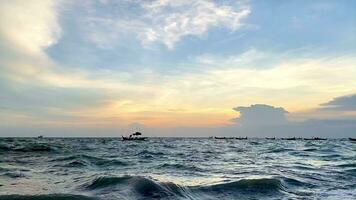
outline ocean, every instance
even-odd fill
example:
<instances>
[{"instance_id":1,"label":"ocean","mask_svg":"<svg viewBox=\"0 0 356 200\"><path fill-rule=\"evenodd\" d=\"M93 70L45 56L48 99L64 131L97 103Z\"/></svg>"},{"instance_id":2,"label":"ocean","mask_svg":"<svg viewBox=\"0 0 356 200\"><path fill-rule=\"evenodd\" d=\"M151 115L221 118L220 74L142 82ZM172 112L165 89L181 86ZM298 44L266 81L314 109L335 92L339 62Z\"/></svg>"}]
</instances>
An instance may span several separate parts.
<instances>
[{"instance_id":1,"label":"ocean","mask_svg":"<svg viewBox=\"0 0 356 200\"><path fill-rule=\"evenodd\" d=\"M118 199L197 199L320 199L356 199L356 143L343 139L331 139L323 141L250 139L246 140L238 140L234 139L220 140L209 138L149 138L145 141L123 141L119 138L3 138L0 141L0 200L41 200L50 199L54 200L95 199L111 200Z\"/></svg>"}]
</instances>

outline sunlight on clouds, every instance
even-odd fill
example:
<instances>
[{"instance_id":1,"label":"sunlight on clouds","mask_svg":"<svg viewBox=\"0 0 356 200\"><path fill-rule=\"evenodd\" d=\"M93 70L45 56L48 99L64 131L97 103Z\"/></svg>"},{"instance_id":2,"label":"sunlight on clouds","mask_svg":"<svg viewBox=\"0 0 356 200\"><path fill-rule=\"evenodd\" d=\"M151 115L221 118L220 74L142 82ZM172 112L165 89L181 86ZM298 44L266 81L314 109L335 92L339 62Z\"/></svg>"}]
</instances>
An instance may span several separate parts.
<instances>
[{"instance_id":1,"label":"sunlight on clouds","mask_svg":"<svg viewBox=\"0 0 356 200\"><path fill-rule=\"evenodd\" d=\"M54 10L56 5L60 1L44 0L37 0L33 1L23 0L12 0L10 1L0 1L0 37L5 38L1 39L11 43L10 45L16 45L13 48L20 51L26 51L27 53L38 54L45 48L50 46L57 42L57 40L60 34L60 28L57 22L57 16Z\"/></svg>"},{"instance_id":2,"label":"sunlight on clouds","mask_svg":"<svg viewBox=\"0 0 356 200\"><path fill-rule=\"evenodd\" d=\"M356 87L356 81L353 76L356 72L355 66L356 60L351 56L344 56L335 58L301 59L295 58L276 62L273 68L261 69L240 68L233 66L220 67L216 69L211 69L201 73L191 73L175 75L130 73L121 76L121 72L93 72L84 70L61 73L49 71L31 77L30 81L37 80L42 85L53 87L70 88L95 89L106 95L102 96L104 104L100 104L93 107L75 108L70 110L63 108L60 113L57 109L55 113L67 116L77 117L79 124L91 123L98 124L102 123L108 126L114 125L116 120L120 120L120 123L125 124L138 121L150 126L169 127L174 125L197 126L215 126L228 123L236 114L230 109L236 105L249 105L253 103L266 103L281 106L292 112L305 110L317 107L326 100L347 93L351 93L350 88Z\"/></svg>"},{"instance_id":3,"label":"sunlight on clouds","mask_svg":"<svg viewBox=\"0 0 356 200\"><path fill-rule=\"evenodd\" d=\"M190 62L176 64L196 67L196 71L184 70L177 73L166 73L152 69L146 70L145 66L139 66L137 70L122 70L119 65L109 69L91 68L84 66L67 66L51 58L46 50L57 43L61 34L56 7L59 1L26 1L14 0L0 2L0 65L0 81L6 83L1 85L0 101L10 107L0 114L4 124L32 123L59 126L115 127L137 122L156 127L197 126L211 127L231 124L230 120L238 115L231 109L237 105L244 106L260 103L282 107L291 112L292 117L304 119L308 116L315 116L319 118L327 118L336 113L315 111L320 105L337 96L356 93L356 58L351 54L326 55L314 54L312 49L305 49L294 52L267 52L254 47L239 54L217 55L206 53L196 57ZM101 47L115 43L122 35L138 37L141 43L146 46L155 43L161 43L171 49L186 36L202 36L214 27L222 27L234 32L241 27L243 18L250 14L250 8L242 3L227 3L222 5L212 1L167 1L147 1L137 6L144 11L141 15L121 17L127 12L111 13L106 16L99 12L89 12L88 26L91 30L90 39ZM339 116L355 116L352 111ZM101 1L108 6L111 1ZM89 33L83 32L81 36L85 37ZM165 68L174 68L169 63ZM138 2L128 1L130 5Z\"/></svg>"},{"instance_id":4,"label":"sunlight on clouds","mask_svg":"<svg viewBox=\"0 0 356 200\"><path fill-rule=\"evenodd\" d=\"M224 69L212 70L198 74L182 74L178 76L156 75L154 79L159 82L137 82L133 84L125 83L123 88L120 82L113 81L109 85L107 79L99 80L83 80L83 87L95 87L110 91L126 92L125 100L113 103L102 108L98 108L103 115L121 116L136 116L130 119L136 121L138 116L153 116L149 119L143 120L149 125L158 125L155 120L168 121L173 124L182 122L183 116L190 120L183 120L187 124L199 124L198 121L213 125L217 122L222 123L226 119L230 118L235 114L230 110L235 104L246 105L264 102L285 107L290 111L301 111L316 107L327 99L349 92L351 87L356 85L356 81L352 75L356 74L355 59L349 56L339 58L299 59L292 59L275 64L274 68L260 70L228 67ZM148 98L134 97L135 91L145 91L149 94L155 93ZM184 109L184 112L167 112L168 109ZM193 113L200 113L203 117L193 120L194 116L199 116ZM152 79L144 76L140 79Z\"/></svg>"},{"instance_id":5,"label":"sunlight on clouds","mask_svg":"<svg viewBox=\"0 0 356 200\"><path fill-rule=\"evenodd\" d=\"M53 63L44 50L50 46L55 44L60 36L61 29L58 22L57 16L56 7L61 1L43 0L25 1L27 0L14 0L12 1L0 1L0 8L0 77L5 79L20 83L25 83L31 80L31 76L37 76L44 71L48 71Z\"/></svg>"},{"instance_id":6,"label":"sunlight on clouds","mask_svg":"<svg viewBox=\"0 0 356 200\"><path fill-rule=\"evenodd\" d=\"M171 88L175 88L176 95L185 97L188 99L193 93L195 97L188 101L193 102L198 105L207 102L218 105L226 104L228 102L233 105L239 102L239 104L248 105L252 102L257 103L265 102L285 107L291 111L302 110L317 106L325 100L347 93L353 92L350 88L356 87L356 80L354 77L356 73L356 59L352 56L343 56L334 58L305 58L301 59L295 58L283 59L275 62L273 68L263 69L254 69L239 67L240 62L235 63L236 65L225 66L225 68L211 69L199 74L188 74L171 82ZM215 94L212 99L211 94ZM297 101L301 105L296 105Z\"/></svg>"}]
</instances>

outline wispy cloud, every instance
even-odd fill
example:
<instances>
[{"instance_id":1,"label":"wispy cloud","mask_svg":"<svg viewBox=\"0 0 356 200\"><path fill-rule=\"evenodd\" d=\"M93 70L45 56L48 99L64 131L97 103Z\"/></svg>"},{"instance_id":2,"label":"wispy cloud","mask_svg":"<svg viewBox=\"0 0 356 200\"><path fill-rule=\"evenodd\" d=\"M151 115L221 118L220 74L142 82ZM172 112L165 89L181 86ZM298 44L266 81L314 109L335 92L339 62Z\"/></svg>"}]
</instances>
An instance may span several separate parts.
<instances>
[{"instance_id":1,"label":"wispy cloud","mask_svg":"<svg viewBox=\"0 0 356 200\"><path fill-rule=\"evenodd\" d=\"M248 5L240 3L225 3L221 5L217 2L206 0L191 1L185 0L181 1L173 0L157 0L136 3L134 0L132 4L141 8L140 12L135 15L129 14L122 12L109 18L99 15L90 16L90 22L97 28L108 31L96 31L91 33L92 41L101 46L108 43L104 38L117 39L124 34L136 34L137 37L145 47L153 43L162 43L170 49L173 49L176 43L186 36L200 36L208 32L211 27L223 27L229 30L234 31L241 27L243 18L247 17L251 11ZM105 35L110 36L105 38Z\"/></svg>"}]
</instances>

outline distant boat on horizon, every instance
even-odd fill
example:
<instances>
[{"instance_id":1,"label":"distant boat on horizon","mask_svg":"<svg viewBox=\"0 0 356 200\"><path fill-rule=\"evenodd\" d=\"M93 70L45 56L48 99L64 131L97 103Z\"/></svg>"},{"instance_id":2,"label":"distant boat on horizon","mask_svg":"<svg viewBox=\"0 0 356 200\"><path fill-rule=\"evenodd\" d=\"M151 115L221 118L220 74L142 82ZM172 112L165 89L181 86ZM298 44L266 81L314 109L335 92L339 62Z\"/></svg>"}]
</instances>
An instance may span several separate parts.
<instances>
[{"instance_id":1,"label":"distant boat on horizon","mask_svg":"<svg viewBox=\"0 0 356 200\"><path fill-rule=\"evenodd\" d=\"M247 140L249 138L245 137L237 137L234 139L241 140Z\"/></svg>"},{"instance_id":2,"label":"distant boat on horizon","mask_svg":"<svg viewBox=\"0 0 356 200\"><path fill-rule=\"evenodd\" d=\"M214 136L216 137L212 137L210 138L219 139L233 139L242 140L246 140L249 138L245 137L222 137Z\"/></svg>"},{"instance_id":3,"label":"distant boat on horizon","mask_svg":"<svg viewBox=\"0 0 356 200\"><path fill-rule=\"evenodd\" d=\"M137 131L137 132L134 133L129 135L128 137L122 136L122 140L125 141L134 141L132 140L142 141L147 139L147 137L138 137L142 135L142 133Z\"/></svg>"},{"instance_id":4,"label":"distant boat on horizon","mask_svg":"<svg viewBox=\"0 0 356 200\"><path fill-rule=\"evenodd\" d=\"M304 138L304 140L328 140L325 138L314 137L312 138Z\"/></svg>"},{"instance_id":5,"label":"distant boat on horizon","mask_svg":"<svg viewBox=\"0 0 356 200\"><path fill-rule=\"evenodd\" d=\"M356 141L356 138L347 138L351 141Z\"/></svg>"},{"instance_id":6,"label":"distant boat on horizon","mask_svg":"<svg viewBox=\"0 0 356 200\"><path fill-rule=\"evenodd\" d=\"M44 138L42 135L39 135L37 138L39 139Z\"/></svg>"},{"instance_id":7,"label":"distant boat on horizon","mask_svg":"<svg viewBox=\"0 0 356 200\"><path fill-rule=\"evenodd\" d=\"M302 138L291 137L289 138L282 138L282 140L301 140Z\"/></svg>"},{"instance_id":8,"label":"distant boat on horizon","mask_svg":"<svg viewBox=\"0 0 356 200\"><path fill-rule=\"evenodd\" d=\"M214 139L236 139L232 137L221 137L215 136Z\"/></svg>"},{"instance_id":9,"label":"distant boat on horizon","mask_svg":"<svg viewBox=\"0 0 356 200\"><path fill-rule=\"evenodd\" d=\"M267 137L264 139L271 140L275 140L277 138L273 137Z\"/></svg>"}]
</instances>

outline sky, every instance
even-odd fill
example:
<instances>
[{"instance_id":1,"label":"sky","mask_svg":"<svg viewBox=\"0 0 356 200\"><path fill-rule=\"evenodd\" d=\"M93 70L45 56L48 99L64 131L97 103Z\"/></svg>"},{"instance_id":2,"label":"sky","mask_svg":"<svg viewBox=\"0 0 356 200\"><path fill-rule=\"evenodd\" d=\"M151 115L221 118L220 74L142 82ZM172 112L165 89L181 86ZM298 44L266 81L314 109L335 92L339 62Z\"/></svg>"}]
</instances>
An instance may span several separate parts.
<instances>
[{"instance_id":1,"label":"sky","mask_svg":"<svg viewBox=\"0 0 356 200\"><path fill-rule=\"evenodd\" d=\"M222 135L258 137L291 135L297 136L356 137L356 2L345 0L268 0L264 1L250 0L221 0L217 1L203 0L120 0L0 0L0 136L121 136L138 127L149 136L199 136Z\"/></svg>"}]
</instances>

